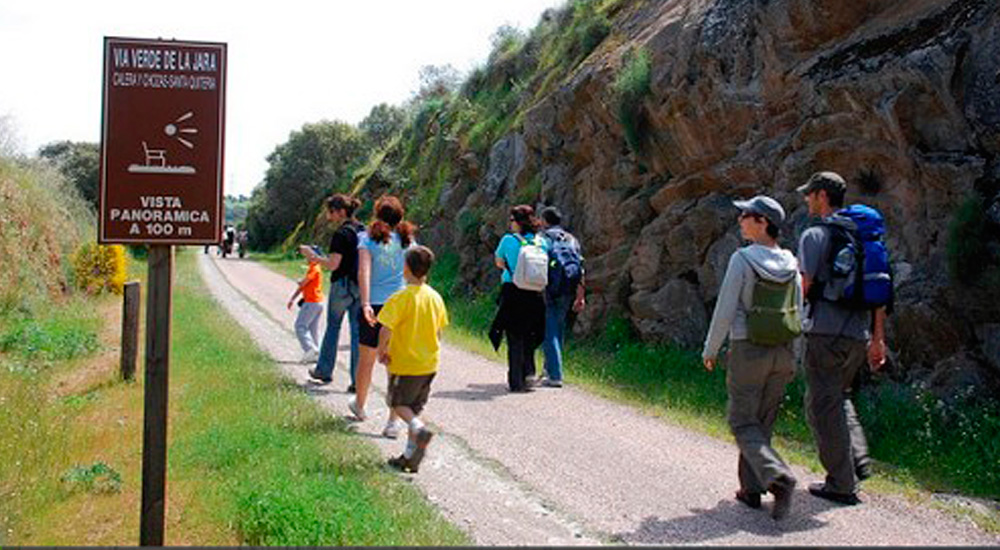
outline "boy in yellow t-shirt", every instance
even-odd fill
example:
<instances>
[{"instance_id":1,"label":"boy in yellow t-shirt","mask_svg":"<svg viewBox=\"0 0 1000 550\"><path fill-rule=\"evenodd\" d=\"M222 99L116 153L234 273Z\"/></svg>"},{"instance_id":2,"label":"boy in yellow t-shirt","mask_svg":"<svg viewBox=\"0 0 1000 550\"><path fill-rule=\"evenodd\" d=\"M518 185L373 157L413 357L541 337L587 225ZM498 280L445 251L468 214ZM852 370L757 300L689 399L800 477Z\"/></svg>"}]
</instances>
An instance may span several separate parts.
<instances>
[{"instance_id":1,"label":"boy in yellow t-shirt","mask_svg":"<svg viewBox=\"0 0 1000 550\"><path fill-rule=\"evenodd\" d=\"M448 316L442 297L425 282L434 260L434 253L426 246L413 246L406 252L404 266L404 276L407 286L390 297L378 314L378 319L382 326L378 348L378 358L389 370L388 405L409 425L409 437L403 454L388 461L390 465L406 472L416 473L433 434L422 422L419 415L427 401L431 383L438 369L440 345L440 332L448 323Z\"/></svg>"}]
</instances>

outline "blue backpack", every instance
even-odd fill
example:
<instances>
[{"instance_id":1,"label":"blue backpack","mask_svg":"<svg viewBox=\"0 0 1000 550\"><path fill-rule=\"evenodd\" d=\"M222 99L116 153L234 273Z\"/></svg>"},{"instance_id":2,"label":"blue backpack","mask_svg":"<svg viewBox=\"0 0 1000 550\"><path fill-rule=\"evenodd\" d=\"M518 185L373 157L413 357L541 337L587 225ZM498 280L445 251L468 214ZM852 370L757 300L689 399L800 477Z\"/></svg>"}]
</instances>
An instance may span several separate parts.
<instances>
[{"instance_id":1,"label":"blue backpack","mask_svg":"<svg viewBox=\"0 0 1000 550\"><path fill-rule=\"evenodd\" d=\"M546 231L545 235L551 243L549 251L549 264L548 283L545 291L549 296L554 297L573 294L581 280L583 275L582 258L579 252L579 248L573 237L563 230L555 228Z\"/></svg>"},{"instance_id":2,"label":"blue backpack","mask_svg":"<svg viewBox=\"0 0 1000 550\"><path fill-rule=\"evenodd\" d=\"M871 310L886 306L892 301L893 285L888 251L882 239L885 232L884 218L879 211L866 205L856 204L838 211L835 215L820 223L829 228L831 241L829 261L831 267L829 280L821 281L817 293L820 298L856 310Z\"/></svg>"}]
</instances>

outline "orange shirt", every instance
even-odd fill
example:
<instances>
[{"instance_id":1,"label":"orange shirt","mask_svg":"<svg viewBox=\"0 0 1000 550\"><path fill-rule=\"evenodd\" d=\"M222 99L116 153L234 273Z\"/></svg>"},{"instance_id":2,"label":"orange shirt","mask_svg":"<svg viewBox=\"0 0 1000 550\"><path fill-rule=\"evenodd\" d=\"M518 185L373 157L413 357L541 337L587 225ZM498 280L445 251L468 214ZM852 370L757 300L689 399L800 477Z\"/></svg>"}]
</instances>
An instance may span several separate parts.
<instances>
[{"instance_id":1,"label":"orange shirt","mask_svg":"<svg viewBox=\"0 0 1000 550\"><path fill-rule=\"evenodd\" d=\"M307 282L302 288L302 295L305 302L315 303L319 303L323 302L322 285L322 273L319 264L310 261L306 277Z\"/></svg>"}]
</instances>

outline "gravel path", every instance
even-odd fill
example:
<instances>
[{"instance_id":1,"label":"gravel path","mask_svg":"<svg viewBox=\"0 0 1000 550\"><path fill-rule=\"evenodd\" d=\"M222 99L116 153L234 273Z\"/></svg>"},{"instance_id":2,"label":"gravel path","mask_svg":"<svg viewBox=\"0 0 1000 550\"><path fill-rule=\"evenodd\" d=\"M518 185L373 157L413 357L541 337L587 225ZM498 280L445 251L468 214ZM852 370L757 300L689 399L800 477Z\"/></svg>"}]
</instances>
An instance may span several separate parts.
<instances>
[{"instance_id":1,"label":"gravel path","mask_svg":"<svg viewBox=\"0 0 1000 550\"><path fill-rule=\"evenodd\" d=\"M733 500L737 451L733 445L701 435L568 386L561 389L541 388L530 394L508 394L505 389L505 365L446 345L425 417L438 432L418 475L407 475L449 519L466 530L479 545L674 544L741 545L1000 545L1000 538L935 510L911 505L899 498L861 493L865 505L844 508L810 496L804 488L821 477L796 467L799 483L790 517L775 523L766 512L770 504L766 498L763 511L749 509ZM347 361L346 323L333 384L320 387L309 382L292 329L295 314L284 307L296 283L256 263L232 259L224 260L199 254L200 269L213 295L293 380L334 414L346 415L348 377L342 367ZM368 439L388 457L399 453L402 443L379 436L388 414L380 399L369 399L370 420L354 424L359 435ZM377 392L384 388L385 372L377 365L374 378Z\"/></svg>"}]
</instances>

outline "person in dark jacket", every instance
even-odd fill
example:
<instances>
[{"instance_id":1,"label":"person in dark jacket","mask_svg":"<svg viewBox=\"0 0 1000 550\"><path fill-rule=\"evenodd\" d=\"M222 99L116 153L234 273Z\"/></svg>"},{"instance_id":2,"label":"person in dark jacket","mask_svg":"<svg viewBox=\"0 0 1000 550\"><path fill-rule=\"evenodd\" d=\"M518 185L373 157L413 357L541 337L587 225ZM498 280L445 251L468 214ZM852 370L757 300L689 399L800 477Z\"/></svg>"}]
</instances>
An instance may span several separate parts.
<instances>
[{"instance_id":1,"label":"person in dark jacket","mask_svg":"<svg viewBox=\"0 0 1000 550\"><path fill-rule=\"evenodd\" d=\"M545 304L541 291L525 290L517 287L513 282L521 247L528 243L533 243L547 250L548 242L538 235L540 223L534 215L534 209L528 205L519 205L511 208L509 222L511 231L502 238L495 252L495 265L502 270L501 278L502 284L498 312L491 330L491 339L497 348L499 335L506 335L508 350L508 387L511 392L531 392L536 372L534 352L541 345L545 332Z\"/></svg>"}]
</instances>

